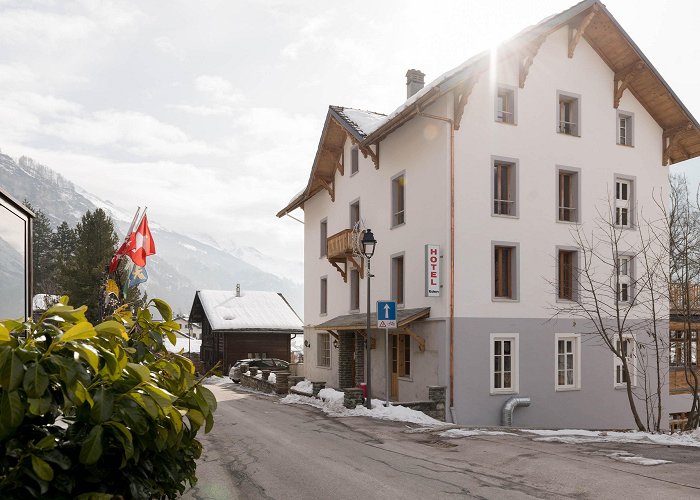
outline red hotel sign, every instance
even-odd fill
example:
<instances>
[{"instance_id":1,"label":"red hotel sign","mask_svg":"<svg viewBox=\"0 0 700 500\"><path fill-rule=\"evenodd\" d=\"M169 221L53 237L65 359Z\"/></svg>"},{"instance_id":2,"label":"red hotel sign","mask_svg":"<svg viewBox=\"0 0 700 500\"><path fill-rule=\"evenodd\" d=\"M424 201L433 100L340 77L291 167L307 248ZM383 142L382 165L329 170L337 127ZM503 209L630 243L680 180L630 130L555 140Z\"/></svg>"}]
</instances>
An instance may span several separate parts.
<instances>
[{"instance_id":1,"label":"red hotel sign","mask_svg":"<svg viewBox=\"0 0 700 500\"><path fill-rule=\"evenodd\" d=\"M428 244L425 247L425 262L426 282L425 297L440 297L440 246Z\"/></svg>"}]
</instances>

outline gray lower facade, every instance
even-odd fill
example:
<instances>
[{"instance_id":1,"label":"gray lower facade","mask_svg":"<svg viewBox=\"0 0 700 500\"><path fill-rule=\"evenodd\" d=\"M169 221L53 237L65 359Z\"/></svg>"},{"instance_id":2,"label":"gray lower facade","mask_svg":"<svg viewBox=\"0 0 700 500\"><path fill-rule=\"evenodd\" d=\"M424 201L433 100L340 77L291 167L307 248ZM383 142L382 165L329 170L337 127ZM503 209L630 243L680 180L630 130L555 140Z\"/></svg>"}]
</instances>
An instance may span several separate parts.
<instances>
[{"instance_id":1,"label":"gray lower facade","mask_svg":"<svg viewBox=\"0 0 700 500\"><path fill-rule=\"evenodd\" d=\"M531 406L515 409L513 423L517 427L548 428L622 429L636 428L624 387L616 387L615 380L616 373L614 356L595 334L578 326L576 321L571 319L473 318L456 318L454 346L454 405L451 413L456 423L480 426L500 425L503 405L514 396L531 398ZM492 344L493 337L506 338L512 335L517 339L517 347L514 351L512 383L518 390L507 394L493 393L493 372L494 354ZM580 352L577 370L577 388L557 388L557 334L579 336L577 348ZM662 427L668 428L668 385L662 385ZM635 385L639 394L644 383L644 375L637 369ZM641 418L645 419L644 401L638 398L636 402Z\"/></svg>"}]
</instances>

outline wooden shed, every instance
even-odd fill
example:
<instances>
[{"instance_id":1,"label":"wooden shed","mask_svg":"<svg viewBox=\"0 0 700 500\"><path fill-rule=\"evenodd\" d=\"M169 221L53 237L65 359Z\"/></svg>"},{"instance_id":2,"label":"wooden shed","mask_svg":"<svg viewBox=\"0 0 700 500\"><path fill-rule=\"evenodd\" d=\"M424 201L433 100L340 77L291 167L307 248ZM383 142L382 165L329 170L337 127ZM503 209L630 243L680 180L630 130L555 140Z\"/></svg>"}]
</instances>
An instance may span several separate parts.
<instances>
[{"instance_id":1,"label":"wooden shed","mask_svg":"<svg viewBox=\"0 0 700 500\"><path fill-rule=\"evenodd\" d=\"M225 375L236 360L257 357L277 358L290 362L290 343L292 338L303 333L303 323L281 293L262 291L241 291L238 287L236 291L222 290L204 290L196 292L190 315L190 321L202 323L202 339L200 358L207 370L220 361L222 370Z\"/></svg>"}]
</instances>

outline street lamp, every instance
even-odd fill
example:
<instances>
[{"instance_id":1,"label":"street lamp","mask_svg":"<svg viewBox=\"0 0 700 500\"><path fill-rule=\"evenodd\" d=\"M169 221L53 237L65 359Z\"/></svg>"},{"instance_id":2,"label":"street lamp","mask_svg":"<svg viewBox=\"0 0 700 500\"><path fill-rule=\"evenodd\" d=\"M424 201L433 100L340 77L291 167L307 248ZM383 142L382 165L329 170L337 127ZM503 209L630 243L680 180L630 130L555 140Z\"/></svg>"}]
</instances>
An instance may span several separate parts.
<instances>
[{"instance_id":1,"label":"street lamp","mask_svg":"<svg viewBox=\"0 0 700 500\"><path fill-rule=\"evenodd\" d=\"M366 340L366 361L367 365L366 386L367 390L366 407L371 410L371 357L370 316L370 282L372 276L370 266L371 257L373 256L377 242L374 237L370 229L366 229L362 239L362 252L367 261L367 306L366 313L367 317Z\"/></svg>"}]
</instances>

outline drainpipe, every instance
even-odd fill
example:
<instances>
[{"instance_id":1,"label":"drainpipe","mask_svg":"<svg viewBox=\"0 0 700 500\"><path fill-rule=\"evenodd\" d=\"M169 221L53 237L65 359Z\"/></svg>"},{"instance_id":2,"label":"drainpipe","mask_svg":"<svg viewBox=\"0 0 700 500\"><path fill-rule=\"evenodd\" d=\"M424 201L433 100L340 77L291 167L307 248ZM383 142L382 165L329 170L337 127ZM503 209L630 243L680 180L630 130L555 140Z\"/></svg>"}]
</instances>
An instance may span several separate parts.
<instances>
[{"instance_id":1,"label":"drainpipe","mask_svg":"<svg viewBox=\"0 0 700 500\"><path fill-rule=\"evenodd\" d=\"M454 135L454 123L453 119L438 116L422 112L418 106L417 115L446 122L450 125L450 225L450 313L449 336L449 385L450 389L449 394L450 412L453 413L454 399L454 292L455 288L454 283L454 258L455 236L455 188ZM454 415L452 414L452 419L454 422Z\"/></svg>"}]
</instances>

